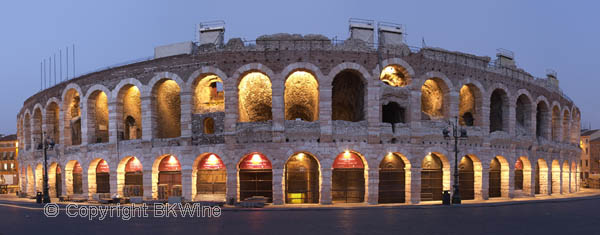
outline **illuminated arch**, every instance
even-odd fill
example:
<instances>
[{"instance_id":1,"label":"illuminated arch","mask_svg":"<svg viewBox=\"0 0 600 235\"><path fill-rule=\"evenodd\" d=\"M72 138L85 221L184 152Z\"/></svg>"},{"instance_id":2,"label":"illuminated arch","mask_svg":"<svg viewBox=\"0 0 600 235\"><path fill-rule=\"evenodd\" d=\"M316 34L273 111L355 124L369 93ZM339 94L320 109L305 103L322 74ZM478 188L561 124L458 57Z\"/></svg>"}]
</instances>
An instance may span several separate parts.
<instances>
[{"instance_id":1,"label":"illuminated arch","mask_svg":"<svg viewBox=\"0 0 600 235\"><path fill-rule=\"evenodd\" d=\"M320 164L317 158L312 154L308 152L296 152L288 158L284 166L283 191L284 191L285 203L293 204L300 203L319 203L320 197L320 187L321 181Z\"/></svg>"},{"instance_id":2,"label":"illuminated arch","mask_svg":"<svg viewBox=\"0 0 600 235\"><path fill-rule=\"evenodd\" d=\"M192 168L192 177L191 175L192 183L191 187L193 201L207 201L226 202L227 183L227 170L225 165L223 162L221 157L214 153L208 152L199 155L194 161Z\"/></svg>"},{"instance_id":3,"label":"illuminated arch","mask_svg":"<svg viewBox=\"0 0 600 235\"><path fill-rule=\"evenodd\" d=\"M294 120L298 118L305 121L315 121L319 119L319 85L312 71L298 69L288 75L285 81L284 99L285 115L285 120Z\"/></svg>"}]
</instances>

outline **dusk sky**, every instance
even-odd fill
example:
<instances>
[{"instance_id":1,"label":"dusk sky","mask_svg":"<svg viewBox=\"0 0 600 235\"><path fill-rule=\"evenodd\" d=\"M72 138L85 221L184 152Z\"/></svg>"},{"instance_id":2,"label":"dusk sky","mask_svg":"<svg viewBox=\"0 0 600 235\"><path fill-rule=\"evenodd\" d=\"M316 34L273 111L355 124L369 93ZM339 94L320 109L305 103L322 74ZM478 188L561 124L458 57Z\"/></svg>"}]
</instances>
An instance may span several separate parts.
<instances>
[{"instance_id":1,"label":"dusk sky","mask_svg":"<svg viewBox=\"0 0 600 235\"><path fill-rule=\"evenodd\" d=\"M76 48L76 75L123 62L153 55L154 46L193 40L195 25L203 21L222 20L226 22L225 40L236 37L252 40L261 35L277 33L320 34L341 39L348 38L348 19L352 17L405 24L407 28L407 43L412 46L420 46L423 37L427 45L484 56L495 57L497 47L514 51L517 65L537 77L544 77L548 67L557 71L561 89L581 108L583 125L600 129L600 108L598 104L600 81L597 77L600 60L600 3L592 1L427 1L311 1L238 1L142 1L55 1L4 1L0 13L0 27L3 31L0 46L0 66L3 72L3 84L0 88L3 100L0 118L0 134L16 133L16 117L25 100L40 90L40 62L58 52L73 44Z\"/></svg>"}]
</instances>

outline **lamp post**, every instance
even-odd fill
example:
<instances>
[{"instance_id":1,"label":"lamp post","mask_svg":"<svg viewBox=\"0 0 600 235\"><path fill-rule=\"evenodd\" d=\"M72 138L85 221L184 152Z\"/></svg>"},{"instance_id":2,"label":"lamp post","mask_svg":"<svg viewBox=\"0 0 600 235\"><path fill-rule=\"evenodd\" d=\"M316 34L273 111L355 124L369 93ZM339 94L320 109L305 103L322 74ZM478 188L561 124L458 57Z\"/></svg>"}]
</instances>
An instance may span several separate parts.
<instances>
[{"instance_id":1,"label":"lamp post","mask_svg":"<svg viewBox=\"0 0 600 235\"><path fill-rule=\"evenodd\" d=\"M459 126L457 116L454 121L455 122L449 121L447 127L443 129L443 135L445 139L453 139L454 141L455 164L454 169L454 183L453 185L454 191L452 195L452 204L461 204L461 200L459 190L459 184L458 161L458 139L467 139L467 131ZM449 133L452 132L452 135Z\"/></svg>"},{"instance_id":2,"label":"lamp post","mask_svg":"<svg viewBox=\"0 0 600 235\"><path fill-rule=\"evenodd\" d=\"M45 132L43 130L42 135L42 143L44 162L44 166L43 187L43 203L51 203L50 198L48 184L48 179L47 160L47 150L49 146L53 147L54 143L53 142L49 143L46 140L45 136Z\"/></svg>"}]
</instances>

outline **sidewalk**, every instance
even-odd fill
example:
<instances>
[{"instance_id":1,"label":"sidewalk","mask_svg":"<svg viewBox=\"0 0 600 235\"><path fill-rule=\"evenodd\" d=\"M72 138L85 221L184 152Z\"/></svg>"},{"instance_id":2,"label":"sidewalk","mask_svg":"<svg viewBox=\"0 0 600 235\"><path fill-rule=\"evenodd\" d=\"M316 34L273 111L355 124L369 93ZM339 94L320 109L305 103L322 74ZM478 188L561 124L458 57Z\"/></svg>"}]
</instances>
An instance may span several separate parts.
<instances>
[{"instance_id":1,"label":"sidewalk","mask_svg":"<svg viewBox=\"0 0 600 235\"><path fill-rule=\"evenodd\" d=\"M453 205L452 208L461 207L485 207L502 206L523 204L536 203L551 203L578 200L586 200L600 198L600 189L585 189L585 188L575 193L552 195L537 195L533 197L505 198L494 198L487 200L464 200L461 205ZM441 201L430 201L417 204L403 204L405 203L371 205L364 203L330 204L331 205L311 204L296 204L274 205L268 205L263 208L239 208L227 205L223 207L223 211L241 210L239 211L268 210L320 210L335 209L342 210L357 209L380 208L414 209L439 208L441 206ZM44 204L37 204L34 199L19 198L14 195L0 195L0 204L11 204L25 206L29 206L35 208L42 208ZM73 204L82 205L100 205L99 203L93 202L56 202L52 202L61 205ZM120 204L123 206L131 204Z\"/></svg>"}]
</instances>

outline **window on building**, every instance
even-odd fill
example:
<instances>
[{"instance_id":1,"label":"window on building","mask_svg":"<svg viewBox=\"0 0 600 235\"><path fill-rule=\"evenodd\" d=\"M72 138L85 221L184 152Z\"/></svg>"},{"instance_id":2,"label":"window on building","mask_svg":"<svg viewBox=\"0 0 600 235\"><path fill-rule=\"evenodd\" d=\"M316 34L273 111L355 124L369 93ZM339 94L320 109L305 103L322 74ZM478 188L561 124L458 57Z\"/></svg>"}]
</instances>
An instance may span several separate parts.
<instances>
[{"instance_id":1,"label":"window on building","mask_svg":"<svg viewBox=\"0 0 600 235\"><path fill-rule=\"evenodd\" d=\"M588 164L588 160L585 160L585 165L587 168Z\"/></svg>"}]
</instances>

